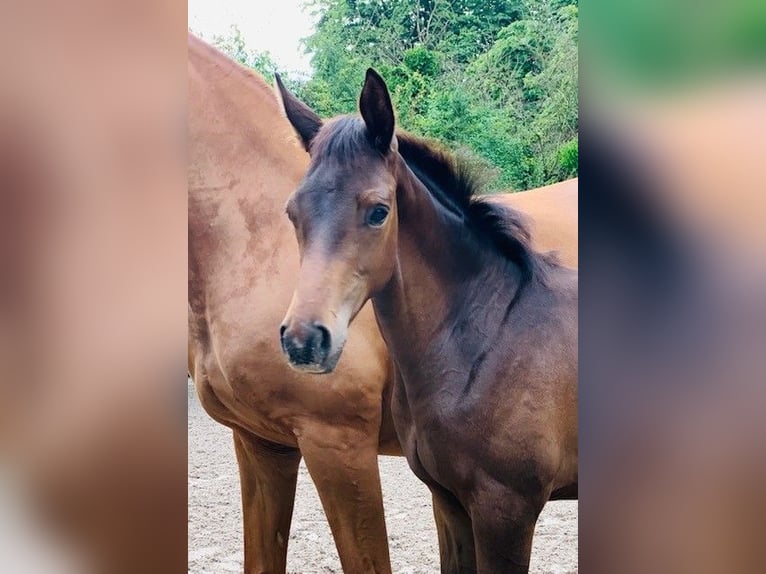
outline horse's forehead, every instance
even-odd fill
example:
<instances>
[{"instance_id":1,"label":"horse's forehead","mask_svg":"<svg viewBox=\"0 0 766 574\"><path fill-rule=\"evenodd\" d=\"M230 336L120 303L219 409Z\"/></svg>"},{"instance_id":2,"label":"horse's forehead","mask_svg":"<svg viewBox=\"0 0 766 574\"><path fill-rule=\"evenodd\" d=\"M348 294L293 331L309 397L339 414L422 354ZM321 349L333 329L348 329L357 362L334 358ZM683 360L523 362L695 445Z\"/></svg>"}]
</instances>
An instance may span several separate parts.
<instances>
[{"instance_id":1,"label":"horse's forehead","mask_svg":"<svg viewBox=\"0 0 766 574\"><path fill-rule=\"evenodd\" d=\"M304 181L304 187L308 192L326 190L344 190L350 193L357 191L361 187L367 187L381 176L373 160L342 161L326 158L315 162Z\"/></svg>"},{"instance_id":2,"label":"horse's forehead","mask_svg":"<svg viewBox=\"0 0 766 574\"><path fill-rule=\"evenodd\" d=\"M351 172L344 169L338 170L331 170L321 165L307 174L295 195L296 200L311 212L318 213L328 208L337 209L339 204L345 203L354 198L356 187Z\"/></svg>"}]
</instances>

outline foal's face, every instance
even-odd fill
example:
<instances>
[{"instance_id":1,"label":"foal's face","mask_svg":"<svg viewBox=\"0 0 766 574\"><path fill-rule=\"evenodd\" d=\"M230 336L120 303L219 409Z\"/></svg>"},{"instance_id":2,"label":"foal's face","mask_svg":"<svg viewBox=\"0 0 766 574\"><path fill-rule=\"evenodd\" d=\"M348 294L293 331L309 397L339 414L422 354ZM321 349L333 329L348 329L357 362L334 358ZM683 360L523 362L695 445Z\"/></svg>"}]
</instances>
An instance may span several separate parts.
<instances>
[{"instance_id":1,"label":"foal's face","mask_svg":"<svg viewBox=\"0 0 766 574\"><path fill-rule=\"evenodd\" d=\"M334 369L346 340L349 325L365 302L385 285L391 277L395 261L397 224L394 178L387 170L382 158L369 156L348 164L318 162L313 166L298 189L288 201L286 211L295 228L301 259L301 265L298 283L281 329L282 347L291 365L298 369L318 373L330 372Z\"/></svg>"},{"instance_id":2,"label":"foal's face","mask_svg":"<svg viewBox=\"0 0 766 574\"><path fill-rule=\"evenodd\" d=\"M369 70L359 103L364 122L346 117L323 126L321 119L278 83L286 113L312 157L310 168L299 187L287 202L286 211L295 228L301 261L298 283L280 331L282 348L292 368L313 373L329 373L335 368L346 340L349 325L366 301L389 282L396 262L397 217L393 146L394 116L385 84L374 71Z\"/></svg>"}]
</instances>

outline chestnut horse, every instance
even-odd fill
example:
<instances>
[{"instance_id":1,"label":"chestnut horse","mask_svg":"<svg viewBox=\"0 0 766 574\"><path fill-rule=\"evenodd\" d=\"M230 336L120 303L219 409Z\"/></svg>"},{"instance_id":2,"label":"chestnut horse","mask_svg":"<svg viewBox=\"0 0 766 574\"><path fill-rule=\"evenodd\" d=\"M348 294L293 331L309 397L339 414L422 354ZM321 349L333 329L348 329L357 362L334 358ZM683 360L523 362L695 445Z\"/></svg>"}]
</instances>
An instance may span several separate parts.
<instances>
[{"instance_id":1,"label":"chestnut horse","mask_svg":"<svg viewBox=\"0 0 766 574\"><path fill-rule=\"evenodd\" d=\"M537 515L549 499L575 497L577 490L577 272L531 249L529 234L515 211L474 196L476 188L466 168L432 145L406 134L395 134L394 112L384 80L370 68L360 97L361 118L346 115L326 123L278 82L285 111L311 156L310 168L287 204L287 213L295 229L301 256L300 278L280 331L283 352L293 368L312 373L332 373L343 355L350 325L369 298L396 369L392 415L411 470L432 490L443 572L527 573Z\"/></svg>"},{"instance_id":2,"label":"chestnut horse","mask_svg":"<svg viewBox=\"0 0 766 574\"><path fill-rule=\"evenodd\" d=\"M189 369L204 409L217 421L232 428L240 472L245 544L245 572L284 572L299 458L303 454L327 516L345 572L390 572L388 550L376 454L402 454L389 412L393 369L369 305L362 310L350 330L348 347L334 374L321 381L288 368L281 356L276 330L298 278L299 260L292 229L284 216L284 203L307 169L309 156L298 146L291 124L282 116L275 95L263 79L190 34L189 47ZM502 201L528 201L524 208L542 238L541 248L556 249L574 266L577 261L577 184L574 180L556 185L538 198L535 191L507 195ZM554 205L545 200L555 195Z\"/></svg>"}]
</instances>

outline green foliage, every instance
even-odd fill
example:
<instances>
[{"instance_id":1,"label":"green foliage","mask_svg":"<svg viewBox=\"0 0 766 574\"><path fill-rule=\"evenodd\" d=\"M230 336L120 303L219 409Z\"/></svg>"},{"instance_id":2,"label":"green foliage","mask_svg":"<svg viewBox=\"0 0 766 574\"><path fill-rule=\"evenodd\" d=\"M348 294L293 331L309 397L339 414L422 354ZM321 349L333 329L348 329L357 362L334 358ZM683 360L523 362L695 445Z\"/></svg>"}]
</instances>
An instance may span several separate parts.
<instances>
[{"instance_id":1,"label":"green foliage","mask_svg":"<svg viewBox=\"0 0 766 574\"><path fill-rule=\"evenodd\" d=\"M323 116L354 112L365 68L375 67L387 81L401 127L472 155L475 163L494 176L488 187L492 190L532 188L576 175L578 115L577 80L577 0L315 0L312 5L320 17L316 32L305 41L316 73L302 91L309 104Z\"/></svg>"},{"instance_id":2,"label":"green foliage","mask_svg":"<svg viewBox=\"0 0 766 574\"><path fill-rule=\"evenodd\" d=\"M416 46L405 51L403 58L403 65L413 72L418 72L424 76L431 77L436 77L440 70L438 61L438 57L436 53L422 46Z\"/></svg>"},{"instance_id":3,"label":"green foliage","mask_svg":"<svg viewBox=\"0 0 766 574\"><path fill-rule=\"evenodd\" d=\"M578 165L578 139L573 139L559 147L557 154L557 161L560 172L560 177L563 179L571 178L577 175Z\"/></svg>"},{"instance_id":4,"label":"green foliage","mask_svg":"<svg viewBox=\"0 0 766 574\"><path fill-rule=\"evenodd\" d=\"M322 117L355 112L366 68L374 67L387 80L400 127L419 135L434 138L467 157L489 177L488 190L527 189L577 176L578 95L577 90L578 0L313 0L309 3L318 17L316 31L303 42L312 57L313 76L307 81L287 84ZM220 42L234 58L270 76L275 67L268 54L248 53L237 29L233 29L231 37Z\"/></svg>"},{"instance_id":5,"label":"green foliage","mask_svg":"<svg viewBox=\"0 0 766 574\"><path fill-rule=\"evenodd\" d=\"M236 61L255 70L265 77L272 77L278 68L271 55L268 51L260 52L248 50L244 39L237 25L232 25L228 36L214 36L211 44L226 54Z\"/></svg>"}]
</instances>

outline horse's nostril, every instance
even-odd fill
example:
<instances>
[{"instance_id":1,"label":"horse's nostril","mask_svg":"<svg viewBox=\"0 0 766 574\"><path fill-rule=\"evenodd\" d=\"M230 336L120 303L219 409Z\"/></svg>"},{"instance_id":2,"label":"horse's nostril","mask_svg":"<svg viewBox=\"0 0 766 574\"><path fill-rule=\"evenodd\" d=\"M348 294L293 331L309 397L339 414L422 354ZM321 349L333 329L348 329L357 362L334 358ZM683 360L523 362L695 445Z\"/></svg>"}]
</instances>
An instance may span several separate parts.
<instances>
[{"instance_id":1,"label":"horse's nostril","mask_svg":"<svg viewBox=\"0 0 766 574\"><path fill-rule=\"evenodd\" d=\"M322 325L316 325L315 327L319 334L319 346L324 353L328 353L330 349L331 343L331 338L330 333L328 329Z\"/></svg>"},{"instance_id":2,"label":"horse's nostril","mask_svg":"<svg viewBox=\"0 0 766 574\"><path fill-rule=\"evenodd\" d=\"M286 325L281 325L279 329L280 338L280 342L283 350L285 350L285 340L284 336L286 331Z\"/></svg>"}]
</instances>

